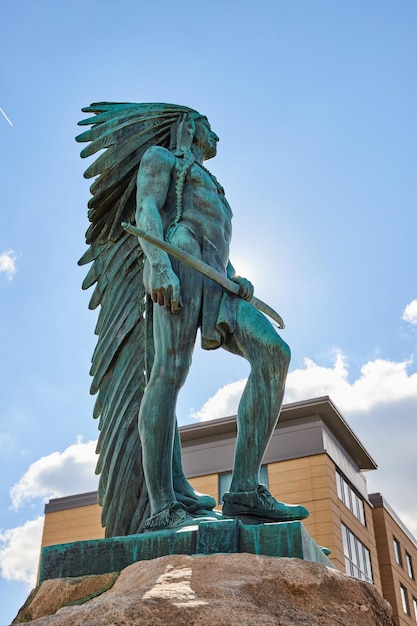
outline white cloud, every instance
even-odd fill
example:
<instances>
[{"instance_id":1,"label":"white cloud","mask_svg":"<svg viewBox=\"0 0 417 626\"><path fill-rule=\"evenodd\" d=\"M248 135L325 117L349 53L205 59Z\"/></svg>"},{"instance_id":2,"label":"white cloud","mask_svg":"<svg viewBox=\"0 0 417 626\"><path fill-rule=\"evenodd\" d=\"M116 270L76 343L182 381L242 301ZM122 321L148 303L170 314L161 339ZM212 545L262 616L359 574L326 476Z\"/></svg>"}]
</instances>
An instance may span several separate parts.
<instances>
[{"instance_id":1,"label":"white cloud","mask_svg":"<svg viewBox=\"0 0 417 626\"><path fill-rule=\"evenodd\" d=\"M329 395L342 412L365 412L403 400L417 400L417 373L408 375L407 369L412 365L412 360L400 362L377 359L370 361L361 367L359 378L352 383L348 382L348 369L344 356L338 353L332 367L324 367L318 365L308 358L304 360L305 367L291 372L288 377L285 398L285 402L291 402L325 395Z\"/></svg>"},{"instance_id":2,"label":"white cloud","mask_svg":"<svg viewBox=\"0 0 417 626\"><path fill-rule=\"evenodd\" d=\"M413 325L417 325L417 299L414 299L408 304L406 306L403 313L402 318L404 320L412 324Z\"/></svg>"},{"instance_id":3,"label":"white cloud","mask_svg":"<svg viewBox=\"0 0 417 626\"><path fill-rule=\"evenodd\" d=\"M12 502L12 508L18 510L24 503L40 497L46 499L60 497L93 490L97 488L97 478L95 474L96 457L95 452L96 441L84 442L78 440L75 444L71 445L62 452L54 452L47 456L41 458L32 464L27 471L15 485L11 488L10 495Z\"/></svg>"},{"instance_id":4,"label":"white cloud","mask_svg":"<svg viewBox=\"0 0 417 626\"><path fill-rule=\"evenodd\" d=\"M96 457L95 453L96 441L83 442L79 438L76 443L68 447L62 452L54 452L33 463L22 477L12 488L10 492L12 503L12 508L16 510L26 503L38 498L49 499L93 490L97 488L97 478L95 472ZM0 565L1 575L6 579L24 582L33 586L36 580L43 526L43 515L33 520L28 521L22 525L11 529L0 531Z\"/></svg>"},{"instance_id":5,"label":"white cloud","mask_svg":"<svg viewBox=\"0 0 417 626\"><path fill-rule=\"evenodd\" d=\"M11 281L16 271L16 255L12 248L0 253L0 273L4 272L7 278Z\"/></svg>"},{"instance_id":6,"label":"white cloud","mask_svg":"<svg viewBox=\"0 0 417 626\"><path fill-rule=\"evenodd\" d=\"M192 417L200 421L206 421L220 417L228 416L236 414L239 401L243 391L247 379L243 379L226 385L217 391L212 397L208 399L198 412L193 412Z\"/></svg>"},{"instance_id":7,"label":"white cloud","mask_svg":"<svg viewBox=\"0 0 417 626\"><path fill-rule=\"evenodd\" d=\"M0 532L0 567L3 578L26 583L32 587L36 582L43 526L43 516L40 516L33 520L30 520L18 527Z\"/></svg>"},{"instance_id":8,"label":"white cloud","mask_svg":"<svg viewBox=\"0 0 417 626\"><path fill-rule=\"evenodd\" d=\"M409 374L407 370L412 364L412 360L400 362L376 359L362 366L359 378L351 384L348 379L349 370L344 356L338 353L331 367L320 366L308 358L304 358L304 367L288 373L284 403L299 401L326 395L330 396L341 411L363 413L374 409L379 406L386 406L404 400L417 401L417 373ZM225 385L209 398L198 412L193 413L193 417L201 421L205 421L236 413L238 405L246 380L244 379Z\"/></svg>"}]
</instances>

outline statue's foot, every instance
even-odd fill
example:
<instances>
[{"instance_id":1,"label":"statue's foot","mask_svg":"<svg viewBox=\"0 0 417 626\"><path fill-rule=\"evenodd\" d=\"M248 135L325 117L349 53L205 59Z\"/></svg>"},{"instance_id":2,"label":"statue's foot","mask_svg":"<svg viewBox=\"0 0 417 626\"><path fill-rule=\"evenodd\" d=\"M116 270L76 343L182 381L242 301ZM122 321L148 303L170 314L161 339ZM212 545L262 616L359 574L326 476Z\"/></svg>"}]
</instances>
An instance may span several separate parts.
<instances>
[{"instance_id":1,"label":"statue's foot","mask_svg":"<svg viewBox=\"0 0 417 626\"><path fill-rule=\"evenodd\" d=\"M279 522L301 520L309 516L309 511L304 507L300 505L290 505L277 501L270 493L264 485L259 485L256 490L245 492L226 492L223 497L223 515L232 517L247 516L261 518L268 522Z\"/></svg>"},{"instance_id":2,"label":"statue's foot","mask_svg":"<svg viewBox=\"0 0 417 626\"><path fill-rule=\"evenodd\" d=\"M167 508L155 515L147 519L144 524L143 532L159 531L164 530L177 530L185 527L198 525L202 521L217 521L217 517L206 511L206 515L199 517L195 517L191 516L180 502L173 501Z\"/></svg>"},{"instance_id":3,"label":"statue's foot","mask_svg":"<svg viewBox=\"0 0 417 626\"><path fill-rule=\"evenodd\" d=\"M205 494L201 494L193 490L186 493L180 493L175 490L175 495L178 502L182 504L191 515L203 515L212 510L216 505L216 500L210 496Z\"/></svg>"},{"instance_id":4,"label":"statue's foot","mask_svg":"<svg viewBox=\"0 0 417 626\"><path fill-rule=\"evenodd\" d=\"M173 530L181 528L192 523L195 523L193 518L188 514L183 505L178 502L172 502L169 507L147 519L144 524L144 532L166 530Z\"/></svg>"}]
</instances>

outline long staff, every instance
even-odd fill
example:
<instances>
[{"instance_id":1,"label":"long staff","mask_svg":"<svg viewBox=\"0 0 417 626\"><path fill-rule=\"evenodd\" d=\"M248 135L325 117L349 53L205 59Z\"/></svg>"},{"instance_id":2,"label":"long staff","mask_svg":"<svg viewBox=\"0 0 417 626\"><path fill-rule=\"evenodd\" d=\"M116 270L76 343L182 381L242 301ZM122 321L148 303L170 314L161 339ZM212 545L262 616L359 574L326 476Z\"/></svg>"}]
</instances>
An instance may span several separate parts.
<instances>
[{"instance_id":1,"label":"long staff","mask_svg":"<svg viewBox=\"0 0 417 626\"><path fill-rule=\"evenodd\" d=\"M213 268L203 261L163 240L159 239L137 227L122 221L122 227L129 233L147 241L157 247L180 260L215 282L220 285L229 292L240 297L240 285L234 282ZM275 321L281 329L286 327L280 315L268 305L254 296L252 296L248 302Z\"/></svg>"}]
</instances>

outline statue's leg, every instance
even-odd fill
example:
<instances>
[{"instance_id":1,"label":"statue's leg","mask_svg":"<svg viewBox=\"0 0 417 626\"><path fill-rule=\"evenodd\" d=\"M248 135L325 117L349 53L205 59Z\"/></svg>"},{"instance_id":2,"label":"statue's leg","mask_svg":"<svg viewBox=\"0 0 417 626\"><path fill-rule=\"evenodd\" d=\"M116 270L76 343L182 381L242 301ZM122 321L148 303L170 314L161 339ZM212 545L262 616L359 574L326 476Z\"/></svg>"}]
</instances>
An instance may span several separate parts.
<instances>
[{"instance_id":1,"label":"statue's leg","mask_svg":"<svg viewBox=\"0 0 417 626\"><path fill-rule=\"evenodd\" d=\"M290 350L267 319L249 303L239 300L236 329L228 339L224 347L228 350L247 359L252 367L239 405L237 418L238 428L233 475L229 494L225 494L223 512L227 515L246 514L277 521L292 519L301 519L308 516L308 511L303 507L286 505L275 500L264 486L259 486L259 471L264 454L277 423L282 403L286 378L290 360Z\"/></svg>"},{"instance_id":2,"label":"statue's leg","mask_svg":"<svg viewBox=\"0 0 417 626\"><path fill-rule=\"evenodd\" d=\"M193 298L184 293L182 297L184 306L178 314L174 315L165 307L154 305L153 317L155 356L149 379L142 400L139 415L139 432L142 445L143 465L151 508L151 516L165 510L175 499L172 470L174 438L176 427L176 404L178 393L185 381L190 367L200 312L200 300L198 289Z\"/></svg>"},{"instance_id":3,"label":"statue's leg","mask_svg":"<svg viewBox=\"0 0 417 626\"><path fill-rule=\"evenodd\" d=\"M177 496L176 487L180 486L182 470L180 444L177 431L176 412L176 405L178 393L185 381L190 367L200 316L203 280L201 275L188 269L182 264L172 259L173 270L177 273L180 282L182 307L178 314L172 314L169 309L155 304L153 308L153 339L155 352L149 379L142 400L139 415L139 431L142 447L142 461L151 509L151 516L145 524L145 530L158 530L164 528L174 528L193 520L186 510L186 503L183 504ZM197 257L201 255L199 243L187 230L179 227L176 232L174 244ZM195 502L196 493L188 483L189 493Z\"/></svg>"},{"instance_id":4,"label":"statue's leg","mask_svg":"<svg viewBox=\"0 0 417 626\"><path fill-rule=\"evenodd\" d=\"M189 513L196 515L200 515L207 511L211 511L216 505L216 500L209 495L198 493L189 482L185 476L182 464L181 444L178 429L178 425L176 424L174 436L173 465L173 484L176 499L184 505Z\"/></svg>"}]
</instances>

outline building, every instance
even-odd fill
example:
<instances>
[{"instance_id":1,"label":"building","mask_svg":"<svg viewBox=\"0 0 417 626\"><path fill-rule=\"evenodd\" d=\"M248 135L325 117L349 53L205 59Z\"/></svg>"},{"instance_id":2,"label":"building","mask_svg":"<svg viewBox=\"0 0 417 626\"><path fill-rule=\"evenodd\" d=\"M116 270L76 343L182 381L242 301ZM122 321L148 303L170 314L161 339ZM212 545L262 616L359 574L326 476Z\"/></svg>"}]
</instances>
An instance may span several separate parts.
<instances>
[{"instance_id":1,"label":"building","mask_svg":"<svg viewBox=\"0 0 417 626\"><path fill-rule=\"evenodd\" d=\"M417 623L417 588L414 576L414 565L417 561L417 543L380 494L368 494L365 471L376 470L377 465L328 397L288 404L283 407L278 425L265 455L261 472L261 479L277 499L290 503L304 504L311 514L303 523L315 541L331 550L331 559L337 568L351 576L372 582L392 605L396 623L401 626ZM236 435L236 418L234 416L185 426L180 429L185 473L198 491L211 494L220 504L222 495L230 485ZM84 494L51 500L45 507L45 518L42 546L104 537L100 522L100 510L95 492Z\"/></svg>"},{"instance_id":2,"label":"building","mask_svg":"<svg viewBox=\"0 0 417 626\"><path fill-rule=\"evenodd\" d=\"M417 558L416 540L402 522L380 493L370 494L370 500L373 507L373 514L375 534L379 561L382 588L384 597L389 601L393 609L393 617L397 624L406 625L417 624L417 587L415 570Z\"/></svg>"}]
</instances>

